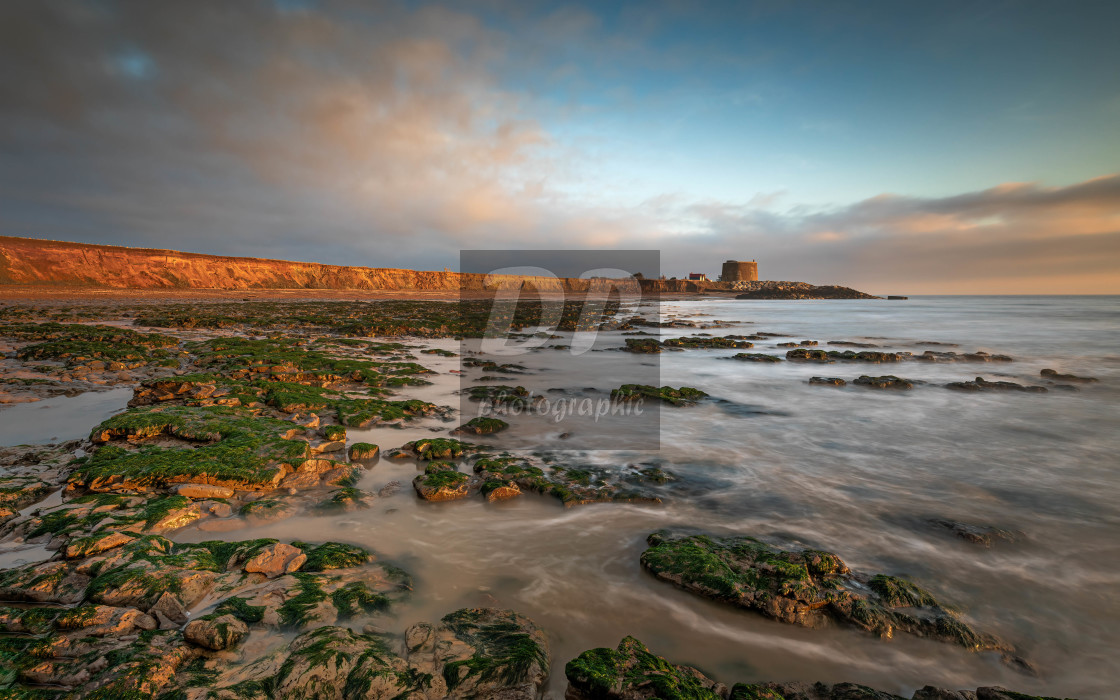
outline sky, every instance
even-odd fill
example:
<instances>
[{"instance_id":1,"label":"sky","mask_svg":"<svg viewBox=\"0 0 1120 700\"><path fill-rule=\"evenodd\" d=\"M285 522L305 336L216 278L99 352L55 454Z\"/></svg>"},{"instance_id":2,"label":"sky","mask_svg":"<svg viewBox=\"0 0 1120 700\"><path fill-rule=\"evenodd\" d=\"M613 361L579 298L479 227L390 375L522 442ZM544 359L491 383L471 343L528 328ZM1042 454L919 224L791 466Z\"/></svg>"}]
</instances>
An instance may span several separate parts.
<instances>
[{"instance_id":1,"label":"sky","mask_svg":"<svg viewBox=\"0 0 1120 700\"><path fill-rule=\"evenodd\" d=\"M445 3L342 0L194 0L190 2L6 0L0 11L0 235L380 267L457 270L461 250L571 249L659 250L662 275L717 274L724 259L758 260L761 278L846 285L881 294L1120 293L1120 2L970 2L594 2L581 4L493 0Z\"/></svg>"}]
</instances>

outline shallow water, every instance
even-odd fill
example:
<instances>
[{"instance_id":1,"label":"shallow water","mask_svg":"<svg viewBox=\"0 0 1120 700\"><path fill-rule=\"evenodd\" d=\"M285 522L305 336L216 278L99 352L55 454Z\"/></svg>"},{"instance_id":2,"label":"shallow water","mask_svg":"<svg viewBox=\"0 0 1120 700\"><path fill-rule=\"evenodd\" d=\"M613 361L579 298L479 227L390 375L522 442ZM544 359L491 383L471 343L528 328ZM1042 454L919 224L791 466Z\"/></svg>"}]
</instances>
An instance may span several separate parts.
<instances>
[{"instance_id":1,"label":"shallow water","mask_svg":"<svg viewBox=\"0 0 1120 700\"><path fill-rule=\"evenodd\" d=\"M723 681L854 681L908 696L926 683L957 689L999 684L1022 691L1087 699L1113 697L1120 675L1114 656L1120 647L1120 492L1117 400L1120 396L1120 300L1114 297L927 297L901 301L666 301L662 313L735 322L734 328L706 330L713 335L777 332L794 336L757 342L753 352L785 353L778 341L811 339L861 341L901 350L983 350L1015 356L1014 364L758 364L724 360L738 350L693 350L656 356L661 384L695 386L729 402L663 411L658 452L600 451L570 454L575 461L617 465L656 459L685 478L675 497L660 506L596 505L564 509L554 500L529 495L498 505L476 499L435 505L419 501L408 484L418 470L412 461L381 460L369 469L360 487L374 491L394 479L404 487L366 511L331 517L298 517L228 535L313 540L335 539L364 544L416 575L415 595L378 625L398 630L467 605L494 605L524 612L548 633L555 661L548 696L564 695L563 664L587 647L612 646L629 633L674 661L699 666ZM848 629L799 629L699 599L644 575L637 564L647 534L664 526L749 534L780 544L804 544L836 551L854 570L911 576L945 601L961 608L976 628L1002 636L1040 667L1038 678L1016 672L992 654L972 654L950 645L907 637L882 640ZM539 370L512 383L546 389L618 386L612 371L577 368L553 350L513 359ZM1078 392L966 394L935 385L982 376L1038 385L1043 367L1101 378ZM1020 541L981 548L927 526L931 516L1021 531ZM894 374L931 383L903 392L809 386L810 375L857 377L861 374ZM458 407L457 360L420 355L420 362L439 371L434 385L406 394ZM411 429L350 430L349 440L376 442L384 449L458 425L430 419ZM561 431L548 417L519 417L509 433L484 439L497 445ZM574 422L567 445L583 445L597 427ZM641 363L649 357L602 353L585 361ZM84 434L101 417L68 415L74 434ZM212 539L215 534L188 530L175 539ZM915 345L923 341L960 344L957 348ZM664 329L665 336L688 335L687 329Z\"/></svg>"},{"instance_id":2,"label":"shallow water","mask_svg":"<svg viewBox=\"0 0 1120 700\"><path fill-rule=\"evenodd\" d=\"M91 429L105 419L123 410L133 393L131 388L114 388L103 391L90 391L72 397L64 396L50 398L35 402L16 404L0 408L0 446L27 444L45 444L87 437Z\"/></svg>"}]
</instances>

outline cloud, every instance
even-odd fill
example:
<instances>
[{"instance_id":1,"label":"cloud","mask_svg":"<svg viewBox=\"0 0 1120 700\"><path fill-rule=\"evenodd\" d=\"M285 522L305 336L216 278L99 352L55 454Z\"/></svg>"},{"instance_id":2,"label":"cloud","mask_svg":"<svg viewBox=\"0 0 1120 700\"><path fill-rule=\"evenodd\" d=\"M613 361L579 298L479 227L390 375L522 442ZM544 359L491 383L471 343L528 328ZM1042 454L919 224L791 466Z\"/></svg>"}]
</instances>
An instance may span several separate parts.
<instances>
[{"instance_id":1,"label":"cloud","mask_svg":"<svg viewBox=\"0 0 1120 700\"><path fill-rule=\"evenodd\" d=\"M796 206L781 214L748 206L694 204L681 213L696 220L686 248L714 250L732 257L760 259L764 276L836 282L876 288L901 287L917 292L1114 293L1120 291L1120 175L1110 175L1063 187L1045 187L1036 183L1006 183L988 189L939 198L922 198L884 194L845 206L815 210Z\"/></svg>"},{"instance_id":2,"label":"cloud","mask_svg":"<svg viewBox=\"0 0 1120 700\"><path fill-rule=\"evenodd\" d=\"M6 4L0 11L0 61L23 68L0 76L0 148L25 150L24 158L0 168L0 181L11 204L5 232L43 234L45 230L23 231L44 207L100 216L109 234L174 245L189 234L196 249L239 241L290 249L321 236L356 247L372 238L384 244L397 237L405 245L426 233L453 239L534 226L534 203L553 168L550 137L527 110L527 96L500 86L489 66L507 60L508 37L483 26L474 16L435 6L409 11L393 3L321 2L321 12L276 10L266 3L193 3L189 6L130 2L83 6L52 2Z\"/></svg>"},{"instance_id":3,"label":"cloud","mask_svg":"<svg viewBox=\"0 0 1120 700\"><path fill-rule=\"evenodd\" d=\"M597 175L603 153L561 136L555 127L585 107L562 97L601 77L600 90L630 94L619 65L648 65L663 75L683 73L721 57L681 45L665 50L647 39L673 18L641 15L628 19L632 32L608 32L596 15L576 8L542 13L503 1L473 14L459 7L350 0L160 3L126 0L83 3L16 0L0 8L0 104L0 233L350 264L438 269L456 263L460 248L661 248L667 275L717 268L727 258L759 259L763 277L842 283L882 291L1120 291L1120 176L1112 175L1061 187L1016 182L952 196L927 198L886 194L831 208L798 204L790 191L747 193L738 201L703 199L672 190L624 202L615 184ZM702 86L652 97L709 94L754 102L758 91L713 92ZM727 56L727 61L761 61L760 56ZM805 122L806 128L833 128L830 122ZM485 11L508 21L484 22Z\"/></svg>"}]
</instances>

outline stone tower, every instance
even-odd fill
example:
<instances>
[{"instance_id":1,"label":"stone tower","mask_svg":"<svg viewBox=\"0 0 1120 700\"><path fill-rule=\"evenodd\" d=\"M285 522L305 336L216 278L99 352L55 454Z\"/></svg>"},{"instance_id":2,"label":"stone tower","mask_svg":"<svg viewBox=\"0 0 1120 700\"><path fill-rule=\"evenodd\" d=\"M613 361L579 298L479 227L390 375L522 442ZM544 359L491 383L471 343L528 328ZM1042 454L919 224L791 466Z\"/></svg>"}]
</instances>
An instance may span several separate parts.
<instances>
[{"instance_id":1,"label":"stone tower","mask_svg":"<svg viewBox=\"0 0 1120 700\"><path fill-rule=\"evenodd\" d=\"M758 281L758 263L754 261L746 262L742 262L733 260L729 260L723 263L721 280L725 282L748 281Z\"/></svg>"}]
</instances>

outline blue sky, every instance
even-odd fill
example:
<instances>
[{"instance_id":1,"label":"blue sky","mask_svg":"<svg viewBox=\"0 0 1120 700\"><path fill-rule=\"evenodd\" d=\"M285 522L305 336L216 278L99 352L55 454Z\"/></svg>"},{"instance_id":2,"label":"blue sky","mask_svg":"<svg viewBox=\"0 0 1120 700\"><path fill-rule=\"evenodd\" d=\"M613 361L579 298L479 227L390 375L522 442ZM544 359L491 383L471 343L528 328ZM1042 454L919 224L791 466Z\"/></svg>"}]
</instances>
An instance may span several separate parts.
<instances>
[{"instance_id":1,"label":"blue sky","mask_svg":"<svg viewBox=\"0 0 1120 700\"><path fill-rule=\"evenodd\" d=\"M1120 5L1109 2L826 2L454 3L267 0L173 4L105 0L63 2L19 0L0 6L0 192L0 234L373 266L455 268L461 248L658 248L670 277L695 269L715 273L724 258L758 258L763 277L917 292L1120 292L1120 44Z\"/></svg>"}]
</instances>

